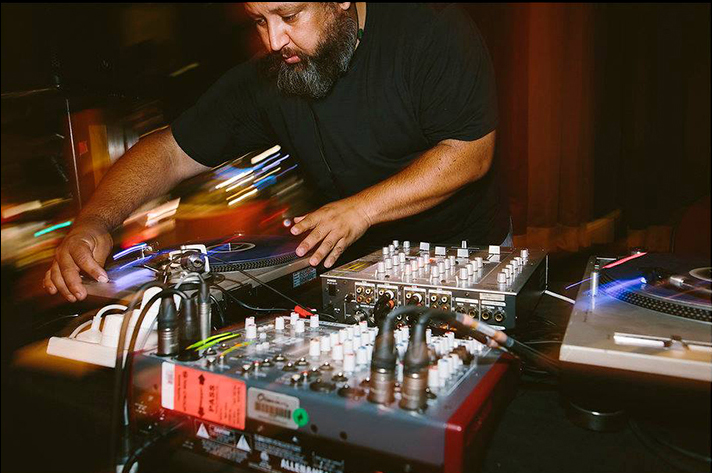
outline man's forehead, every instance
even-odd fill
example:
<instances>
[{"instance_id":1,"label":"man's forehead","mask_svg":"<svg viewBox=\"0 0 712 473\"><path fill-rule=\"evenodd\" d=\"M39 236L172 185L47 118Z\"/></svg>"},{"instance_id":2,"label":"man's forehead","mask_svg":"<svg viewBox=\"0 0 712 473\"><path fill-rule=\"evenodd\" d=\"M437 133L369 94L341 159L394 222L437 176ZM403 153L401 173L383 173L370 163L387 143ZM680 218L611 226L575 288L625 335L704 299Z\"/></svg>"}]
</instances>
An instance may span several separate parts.
<instances>
[{"instance_id":1,"label":"man's forehead","mask_svg":"<svg viewBox=\"0 0 712 473\"><path fill-rule=\"evenodd\" d=\"M284 13L295 9L303 5L308 2L247 2L243 4L248 14L255 15L263 15L267 13L278 14Z\"/></svg>"}]
</instances>

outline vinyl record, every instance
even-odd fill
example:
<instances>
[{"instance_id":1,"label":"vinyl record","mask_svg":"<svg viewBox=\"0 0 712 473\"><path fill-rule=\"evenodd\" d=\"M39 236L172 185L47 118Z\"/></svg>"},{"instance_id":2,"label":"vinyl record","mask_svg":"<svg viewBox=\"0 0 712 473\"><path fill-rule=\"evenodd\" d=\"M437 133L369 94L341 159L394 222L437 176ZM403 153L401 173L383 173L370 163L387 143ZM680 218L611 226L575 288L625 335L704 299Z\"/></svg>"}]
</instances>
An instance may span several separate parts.
<instances>
[{"instance_id":1,"label":"vinyl record","mask_svg":"<svg viewBox=\"0 0 712 473\"><path fill-rule=\"evenodd\" d=\"M295 237L283 236L253 236L237 235L230 238L203 243L207 246L211 270L218 272L223 272L254 269L284 264L297 259L295 251L301 240Z\"/></svg>"},{"instance_id":2,"label":"vinyl record","mask_svg":"<svg viewBox=\"0 0 712 473\"><path fill-rule=\"evenodd\" d=\"M712 323L712 285L710 277L710 262L666 253L647 253L620 264L601 269L601 289L609 295L638 306L675 316Z\"/></svg>"}]
</instances>

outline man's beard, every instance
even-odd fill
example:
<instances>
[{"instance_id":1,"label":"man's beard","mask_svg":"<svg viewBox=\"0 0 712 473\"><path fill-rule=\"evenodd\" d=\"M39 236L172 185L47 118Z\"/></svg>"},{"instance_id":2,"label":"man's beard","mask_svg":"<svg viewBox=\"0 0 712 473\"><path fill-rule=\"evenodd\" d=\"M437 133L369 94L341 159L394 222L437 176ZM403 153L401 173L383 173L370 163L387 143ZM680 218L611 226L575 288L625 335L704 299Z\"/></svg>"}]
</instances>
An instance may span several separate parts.
<instances>
[{"instance_id":1,"label":"man's beard","mask_svg":"<svg viewBox=\"0 0 712 473\"><path fill-rule=\"evenodd\" d=\"M358 27L354 19L337 13L333 20L326 30L313 55L307 55L301 52L285 49L268 55L262 60L263 71L271 78L276 79L276 84L280 92L289 95L294 95L317 99L321 99L327 95L339 77L343 75L347 70L355 49ZM297 55L301 61L295 64L287 64L282 58Z\"/></svg>"}]
</instances>

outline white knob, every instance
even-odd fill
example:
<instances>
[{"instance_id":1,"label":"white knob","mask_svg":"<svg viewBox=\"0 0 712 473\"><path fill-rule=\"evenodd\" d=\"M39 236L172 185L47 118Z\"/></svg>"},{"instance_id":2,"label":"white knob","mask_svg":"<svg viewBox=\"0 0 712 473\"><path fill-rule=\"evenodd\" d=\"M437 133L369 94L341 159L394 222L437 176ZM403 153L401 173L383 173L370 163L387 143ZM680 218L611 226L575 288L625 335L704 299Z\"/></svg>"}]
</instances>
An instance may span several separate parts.
<instances>
[{"instance_id":1,"label":"white knob","mask_svg":"<svg viewBox=\"0 0 712 473\"><path fill-rule=\"evenodd\" d=\"M342 343L343 349L343 353L345 354L349 354L349 353L353 354L353 341L351 340L346 340Z\"/></svg>"},{"instance_id":2,"label":"white knob","mask_svg":"<svg viewBox=\"0 0 712 473\"><path fill-rule=\"evenodd\" d=\"M246 339L255 339L257 336L257 330L255 325L248 325L246 328Z\"/></svg>"},{"instance_id":3,"label":"white knob","mask_svg":"<svg viewBox=\"0 0 712 473\"><path fill-rule=\"evenodd\" d=\"M373 346L372 344L368 344L370 345L366 345L368 363L370 363L372 358Z\"/></svg>"},{"instance_id":4,"label":"white knob","mask_svg":"<svg viewBox=\"0 0 712 473\"><path fill-rule=\"evenodd\" d=\"M388 246L389 254L391 254L391 255L395 252L395 248L392 244Z\"/></svg>"},{"instance_id":5,"label":"white knob","mask_svg":"<svg viewBox=\"0 0 712 473\"><path fill-rule=\"evenodd\" d=\"M356 362L356 358L354 353L352 352L350 353L346 353L344 356L343 367L344 371L350 373L354 371L355 371Z\"/></svg>"},{"instance_id":6,"label":"white knob","mask_svg":"<svg viewBox=\"0 0 712 473\"><path fill-rule=\"evenodd\" d=\"M455 266L457 261L456 262L456 257L453 255L452 255L448 258L449 260L450 266L453 267Z\"/></svg>"},{"instance_id":7,"label":"white knob","mask_svg":"<svg viewBox=\"0 0 712 473\"><path fill-rule=\"evenodd\" d=\"M419 267L419 263L418 260L412 260L410 265L412 272L417 272Z\"/></svg>"},{"instance_id":8,"label":"white knob","mask_svg":"<svg viewBox=\"0 0 712 473\"><path fill-rule=\"evenodd\" d=\"M260 332L259 337L260 340L266 340L267 338L267 336L266 332L262 331L264 332Z\"/></svg>"},{"instance_id":9,"label":"white knob","mask_svg":"<svg viewBox=\"0 0 712 473\"><path fill-rule=\"evenodd\" d=\"M441 261L440 261L437 266L439 271L441 274L445 272L446 268L445 262Z\"/></svg>"},{"instance_id":10,"label":"white knob","mask_svg":"<svg viewBox=\"0 0 712 473\"><path fill-rule=\"evenodd\" d=\"M319 315L317 314L310 316L310 328L318 328L319 326Z\"/></svg>"},{"instance_id":11,"label":"white knob","mask_svg":"<svg viewBox=\"0 0 712 473\"><path fill-rule=\"evenodd\" d=\"M337 332L333 332L329 335L330 339L330 345L333 349L333 346L341 342L339 333Z\"/></svg>"},{"instance_id":12,"label":"white knob","mask_svg":"<svg viewBox=\"0 0 712 473\"><path fill-rule=\"evenodd\" d=\"M410 248L410 241L407 240L403 242L403 247L406 252L409 252Z\"/></svg>"},{"instance_id":13,"label":"white knob","mask_svg":"<svg viewBox=\"0 0 712 473\"><path fill-rule=\"evenodd\" d=\"M359 365L366 365L368 362L368 357L367 348L364 346L360 346L362 347L359 347L356 353L356 363Z\"/></svg>"},{"instance_id":14,"label":"white knob","mask_svg":"<svg viewBox=\"0 0 712 473\"><path fill-rule=\"evenodd\" d=\"M451 269L451 265L449 259L445 259L447 260L444 260L444 268L445 270L449 270Z\"/></svg>"},{"instance_id":15,"label":"white knob","mask_svg":"<svg viewBox=\"0 0 712 473\"><path fill-rule=\"evenodd\" d=\"M384 248L383 246L382 253L384 258L389 256L389 250L387 246L385 246Z\"/></svg>"},{"instance_id":16,"label":"white knob","mask_svg":"<svg viewBox=\"0 0 712 473\"><path fill-rule=\"evenodd\" d=\"M385 271L385 264L383 261L379 261L377 264L377 272L380 273L384 273Z\"/></svg>"},{"instance_id":17,"label":"white knob","mask_svg":"<svg viewBox=\"0 0 712 473\"><path fill-rule=\"evenodd\" d=\"M405 265L404 268L404 273L406 277L407 277L411 276L412 272L412 268L411 265Z\"/></svg>"},{"instance_id":18,"label":"white knob","mask_svg":"<svg viewBox=\"0 0 712 473\"><path fill-rule=\"evenodd\" d=\"M461 248L466 249L468 247L467 242L466 240L462 240L461 243Z\"/></svg>"},{"instance_id":19,"label":"white knob","mask_svg":"<svg viewBox=\"0 0 712 473\"><path fill-rule=\"evenodd\" d=\"M270 344L269 342L265 342L261 344L261 346L263 351L268 351L270 346Z\"/></svg>"},{"instance_id":20,"label":"white knob","mask_svg":"<svg viewBox=\"0 0 712 473\"><path fill-rule=\"evenodd\" d=\"M360 334L361 333L354 333L353 339L352 340L354 349L356 349L362 346L362 338Z\"/></svg>"},{"instance_id":21,"label":"white knob","mask_svg":"<svg viewBox=\"0 0 712 473\"><path fill-rule=\"evenodd\" d=\"M506 284L507 277L505 273L503 272L501 272L497 274L497 282L500 284Z\"/></svg>"},{"instance_id":22,"label":"white knob","mask_svg":"<svg viewBox=\"0 0 712 473\"><path fill-rule=\"evenodd\" d=\"M465 280L468 279L468 269L466 268L460 268L459 273L459 277L461 280Z\"/></svg>"},{"instance_id":23,"label":"white knob","mask_svg":"<svg viewBox=\"0 0 712 473\"><path fill-rule=\"evenodd\" d=\"M338 344L332 346L332 359L335 360L343 360L344 356L343 344L338 343Z\"/></svg>"},{"instance_id":24,"label":"white knob","mask_svg":"<svg viewBox=\"0 0 712 473\"><path fill-rule=\"evenodd\" d=\"M472 263L468 263L466 267L466 272L467 270L468 277L473 275L475 272L475 265Z\"/></svg>"},{"instance_id":25,"label":"white knob","mask_svg":"<svg viewBox=\"0 0 712 473\"><path fill-rule=\"evenodd\" d=\"M355 332L355 330L354 326L348 326L346 329L346 335L348 340L352 340Z\"/></svg>"},{"instance_id":26,"label":"white knob","mask_svg":"<svg viewBox=\"0 0 712 473\"><path fill-rule=\"evenodd\" d=\"M255 317L253 316L251 317L246 317L245 322L245 326L254 325L255 325Z\"/></svg>"},{"instance_id":27,"label":"white knob","mask_svg":"<svg viewBox=\"0 0 712 473\"><path fill-rule=\"evenodd\" d=\"M399 246L399 240L393 240L393 242L392 243L395 248L398 248Z\"/></svg>"},{"instance_id":28,"label":"white knob","mask_svg":"<svg viewBox=\"0 0 712 473\"><path fill-rule=\"evenodd\" d=\"M278 316L275 320L275 330L278 331L283 331L285 327L284 318L280 316Z\"/></svg>"},{"instance_id":29,"label":"white knob","mask_svg":"<svg viewBox=\"0 0 712 473\"><path fill-rule=\"evenodd\" d=\"M323 352L329 352L331 349L331 337L329 336L322 336L320 342L320 350Z\"/></svg>"},{"instance_id":30,"label":"white knob","mask_svg":"<svg viewBox=\"0 0 712 473\"><path fill-rule=\"evenodd\" d=\"M426 264L426 258L422 256L418 257L418 267L420 268L424 268Z\"/></svg>"},{"instance_id":31,"label":"white knob","mask_svg":"<svg viewBox=\"0 0 712 473\"><path fill-rule=\"evenodd\" d=\"M524 261L525 260L528 258L528 249L522 249L520 253L520 255Z\"/></svg>"},{"instance_id":32,"label":"white knob","mask_svg":"<svg viewBox=\"0 0 712 473\"><path fill-rule=\"evenodd\" d=\"M310 340L309 352L309 356L315 358L320 356L321 352L321 343L320 339L316 338Z\"/></svg>"},{"instance_id":33,"label":"white knob","mask_svg":"<svg viewBox=\"0 0 712 473\"><path fill-rule=\"evenodd\" d=\"M430 329L426 329L426 343L431 343L432 335L432 330Z\"/></svg>"},{"instance_id":34,"label":"white knob","mask_svg":"<svg viewBox=\"0 0 712 473\"><path fill-rule=\"evenodd\" d=\"M367 321L361 321L360 320L359 325L361 327L361 331L363 334L363 332L368 330L368 325Z\"/></svg>"},{"instance_id":35,"label":"white knob","mask_svg":"<svg viewBox=\"0 0 712 473\"><path fill-rule=\"evenodd\" d=\"M391 258L386 258L384 262L385 262L385 266L386 270L390 270L393 267Z\"/></svg>"},{"instance_id":36,"label":"white knob","mask_svg":"<svg viewBox=\"0 0 712 473\"><path fill-rule=\"evenodd\" d=\"M431 268L431 277L434 279L438 279L440 274L439 269L437 265L432 265Z\"/></svg>"},{"instance_id":37,"label":"white knob","mask_svg":"<svg viewBox=\"0 0 712 473\"><path fill-rule=\"evenodd\" d=\"M476 269L481 269L483 266L483 261L482 257L476 257L475 260Z\"/></svg>"},{"instance_id":38,"label":"white knob","mask_svg":"<svg viewBox=\"0 0 712 473\"><path fill-rule=\"evenodd\" d=\"M441 358L438 362L437 366L439 379L440 379L440 386L444 385L450 374L450 367L448 362L446 358Z\"/></svg>"},{"instance_id":39,"label":"white knob","mask_svg":"<svg viewBox=\"0 0 712 473\"><path fill-rule=\"evenodd\" d=\"M393 259L392 257L392 262L393 266L399 266L400 264L400 259L398 255L394 255Z\"/></svg>"},{"instance_id":40,"label":"white knob","mask_svg":"<svg viewBox=\"0 0 712 473\"><path fill-rule=\"evenodd\" d=\"M437 389L441 385L440 382L438 367L433 365L428 368L428 387L432 390Z\"/></svg>"},{"instance_id":41,"label":"white knob","mask_svg":"<svg viewBox=\"0 0 712 473\"><path fill-rule=\"evenodd\" d=\"M341 329L338 333L339 339L339 343L343 343L344 341L348 339L348 331L345 329Z\"/></svg>"},{"instance_id":42,"label":"white knob","mask_svg":"<svg viewBox=\"0 0 712 473\"><path fill-rule=\"evenodd\" d=\"M303 333L305 330L305 324L304 320L300 319L296 321L295 330L296 333Z\"/></svg>"},{"instance_id":43,"label":"white knob","mask_svg":"<svg viewBox=\"0 0 712 473\"><path fill-rule=\"evenodd\" d=\"M453 371L456 371L460 366L462 362L459 356L455 354L451 354L450 357L452 361Z\"/></svg>"},{"instance_id":44,"label":"white knob","mask_svg":"<svg viewBox=\"0 0 712 473\"><path fill-rule=\"evenodd\" d=\"M299 314L298 313L293 311L290 315L290 324L293 325L294 325L299 318Z\"/></svg>"},{"instance_id":45,"label":"white knob","mask_svg":"<svg viewBox=\"0 0 712 473\"><path fill-rule=\"evenodd\" d=\"M406 256L405 253L401 252L398 256L401 263L401 264L405 264L406 260Z\"/></svg>"}]
</instances>

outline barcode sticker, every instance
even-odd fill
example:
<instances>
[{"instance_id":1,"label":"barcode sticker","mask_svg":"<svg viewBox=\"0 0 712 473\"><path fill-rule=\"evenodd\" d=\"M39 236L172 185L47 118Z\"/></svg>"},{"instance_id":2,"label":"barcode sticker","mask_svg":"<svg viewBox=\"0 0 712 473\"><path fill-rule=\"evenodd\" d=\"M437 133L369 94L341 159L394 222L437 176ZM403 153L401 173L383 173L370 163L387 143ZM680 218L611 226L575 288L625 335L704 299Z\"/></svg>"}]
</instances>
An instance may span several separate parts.
<instances>
[{"instance_id":1,"label":"barcode sticker","mask_svg":"<svg viewBox=\"0 0 712 473\"><path fill-rule=\"evenodd\" d=\"M161 404L165 408L184 413L201 419L244 430L246 415L246 387L244 381L166 362L162 366Z\"/></svg>"},{"instance_id":2,"label":"barcode sticker","mask_svg":"<svg viewBox=\"0 0 712 473\"><path fill-rule=\"evenodd\" d=\"M283 394L252 387L248 388L248 416L253 419L259 420L271 424L296 430L299 426L294 418L295 412L299 410L300 402L298 398Z\"/></svg>"}]
</instances>

